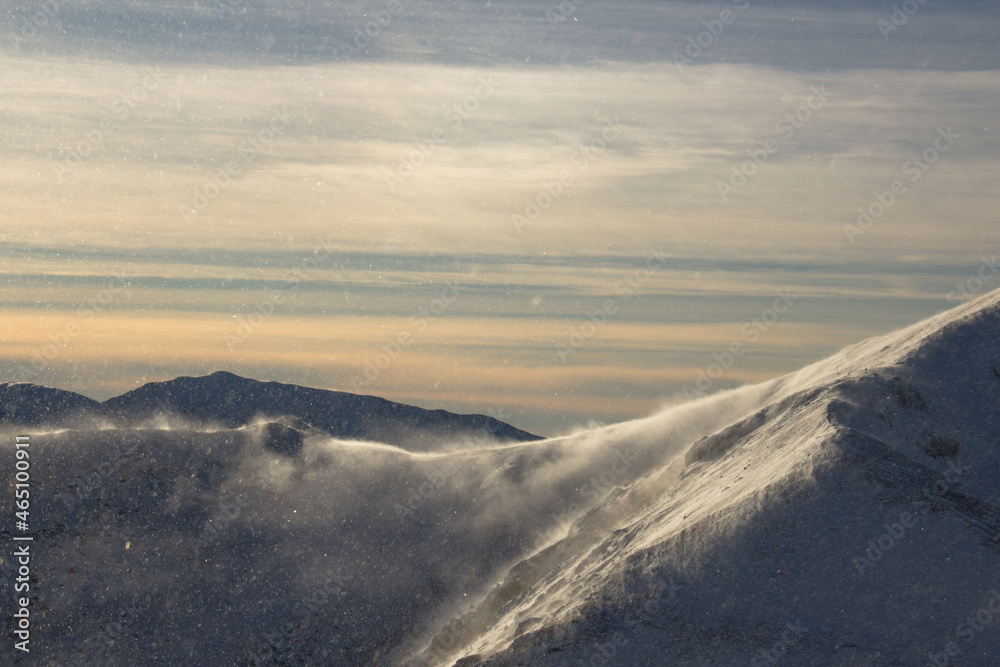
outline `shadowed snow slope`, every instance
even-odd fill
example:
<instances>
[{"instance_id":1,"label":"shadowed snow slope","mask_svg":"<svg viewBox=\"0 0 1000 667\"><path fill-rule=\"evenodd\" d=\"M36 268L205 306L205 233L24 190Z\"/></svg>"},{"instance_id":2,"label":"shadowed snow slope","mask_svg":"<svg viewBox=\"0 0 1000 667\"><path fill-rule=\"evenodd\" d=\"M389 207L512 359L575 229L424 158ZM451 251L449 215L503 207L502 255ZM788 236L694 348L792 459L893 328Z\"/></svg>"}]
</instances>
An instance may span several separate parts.
<instances>
[{"instance_id":1,"label":"shadowed snow slope","mask_svg":"<svg viewBox=\"0 0 1000 667\"><path fill-rule=\"evenodd\" d=\"M501 444L458 438L431 451L331 438L316 416L250 421L265 414L252 402L229 423L204 391L201 407L172 389L169 400L190 418L216 423L218 430L81 429L32 436L33 506L33 629L47 664L556 665L777 664L852 665L915 664L993 664L1000 648L1000 461L997 454L1000 389L1000 291L906 329L861 343L791 375L680 405L648 418L552 439ZM222 378L236 392L223 402L241 406L239 379ZM12 454L2 469L4 489L14 468ZM4 576L15 577L13 563L3 563Z\"/></svg>"}]
</instances>

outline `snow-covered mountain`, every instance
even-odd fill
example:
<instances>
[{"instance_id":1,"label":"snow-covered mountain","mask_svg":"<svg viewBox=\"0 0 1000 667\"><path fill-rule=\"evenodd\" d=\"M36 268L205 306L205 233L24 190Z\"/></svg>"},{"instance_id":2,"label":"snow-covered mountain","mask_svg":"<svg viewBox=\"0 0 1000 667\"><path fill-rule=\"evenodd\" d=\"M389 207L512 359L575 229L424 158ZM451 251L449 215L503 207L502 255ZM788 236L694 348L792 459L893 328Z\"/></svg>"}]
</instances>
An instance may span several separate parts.
<instances>
[{"instance_id":1,"label":"snow-covered mountain","mask_svg":"<svg viewBox=\"0 0 1000 667\"><path fill-rule=\"evenodd\" d=\"M119 428L40 433L32 437L33 503L33 627L42 664L593 665L993 665L1000 654L1000 290L900 331L861 343L791 375L679 405L644 419L548 440L494 443L464 437L425 450L329 437L328 423L300 410L284 415L258 410L266 390L223 376L216 381L241 389L222 401L243 411L219 413L218 392L185 389L210 386L216 375L143 388L104 404ZM145 408L168 399L187 418L158 429L137 428L120 419L124 409L141 427ZM12 455L0 483L9 487Z\"/></svg>"},{"instance_id":2,"label":"snow-covered mountain","mask_svg":"<svg viewBox=\"0 0 1000 667\"><path fill-rule=\"evenodd\" d=\"M745 416L692 442L681 456L630 484L623 484L572 525L567 538L511 568L483 600L454 615L422 655L451 643L448 658L468 656L466 665L623 664L996 665L1000 657L1000 295L995 293L896 333L861 343L790 376L683 406L646 421L647 429L664 428L663 443L692 440L676 430L707 407L746 402Z\"/></svg>"},{"instance_id":3,"label":"snow-covered mountain","mask_svg":"<svg viewBox=\"0 0 1000 667\"><path fill-rule=\"evenodd\" d=\"M0 383L0 424L34 427L43 427L62 428L71 425L94 426L106 418L106 412L100 403L81 395L71 392L28 383L12 383Z\"/></svg>"},{"instance_id":4,"label":"snow-covered mountain","mask_svg":"<svg viewBox=\"0 0 1000 667\"><path fill-rule=\"evenodd\" d=\"M441 410L428 410L376 397L247 379L222 370L203 377L180 377L168 382L151 383L104 402L109 411L123 423L142 422L162 414L166 406L169 413L203 424L217 424L229 428L245 426L266 417L289 417L336 438L372 441L396 445L412 451L434 448L443 441L476 438L518 442L542 439L486 415L460 415Z\"/></svg>"},{"instance_id":5,"label":"snow-covered mountain","mask_svg":"<svg viewBox=\"0 0 1000 667\"><path fill-rule=\"evenodd\" d=\"M24 383L0 384L0 424L46 427L74 427L101 424L117 428L177 427L182 429L229 428L245 427L262 421L277 420L292 428L318 431L332 437L394 444L414 452L429 449L443 443L472 437L493 441L528 441L540 438L485 415L460 415L441 410L427 410L375 397L243 378L222 370L203 377L179 377L171 381L150 383L101 403L71 392Z\"/></svg>"}]
</instances>

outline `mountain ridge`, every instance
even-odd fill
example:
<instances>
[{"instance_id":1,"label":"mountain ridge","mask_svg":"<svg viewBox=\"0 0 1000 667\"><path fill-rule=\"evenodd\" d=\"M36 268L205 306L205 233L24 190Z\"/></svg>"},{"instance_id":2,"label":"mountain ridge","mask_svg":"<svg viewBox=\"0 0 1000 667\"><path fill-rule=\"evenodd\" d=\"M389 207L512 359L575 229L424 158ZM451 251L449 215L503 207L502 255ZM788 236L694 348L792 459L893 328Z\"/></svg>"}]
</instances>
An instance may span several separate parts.
<instances>
[{"instance_id":1,"label":"mountain ridge","mask_svg":"<svg viewBox=\"0 0 1000 667\"><path fill-rule=\"evenodd\" d=\"M518 564L477 604L441 627L417 656L436 656L427 664L540 665L590 664L595 658L619 664L655 664L657 652L672 646L675 664L702 664L706 661L773 663L767 636L785 623L804 623L812 635L793 643L802 652L793 660L819 664L884 664L885 653L876 648L894 630L899 656L908 664L942 654L949 628L905 618L910 610L935 608L947 587L964 589L956 603L954 590L945 598L956 619L976 605L975 582L1000 574L1000 436L995 418L1000 402L1000 290L899 331L864 341L799 371L758 386L760 398L744 417L692 443L674 465L675 480L666 488L650 488L655 474L621 487L571 527L568 536ZM826 616L824 608L851 610L850 619L868 618L872 586L903 600L867 627ZM714 626L691 620L719 615L728 607L730 641L713 643ZM641 591L665 587L673 593L647 610ZM764 562L783 575L780 587L760 581ZM686 587L701 592L715 586L732 587L726 597L675 592ZM933 572L943 585L915 588L916 582ZM901 561L896 569L879 565L890 553ZM842 535L851 549L832 544L829 534ZM919 543L924 549L907 553L906 542ZM899 636L906 621L917 629ZM927 643L937 632L942 637L937 646ZM949 544L965 544L965 550L948 550ZM558 551L576 541L561 559Z\"/></svg>"},{"instance_id":2,"label":"mountain ridge","mask_svg":"<svg viewBox=\"0 0 1000 667\"><path fill-rule=\"evenodd\" d=\"M216 371L206 376L180 376L172 380L151 383L100 402L72 392L28 383L9 383L0 385L0 422L13 425L61 427L104 425L108 427L131 428L159 419L177 418L187 427L220 426L226 428L245 427L260 419L291 417L331 437L386 443L416 450L426 450L445 440L471 438L524 442L542 438L485 415L452 413L444 410L428 410L377 397L242 377L227 371Z\"/></svg>"},{"instance_id":3,"label":"mountain ridge","mask_svg":"<svg viewBox=\"0 0 1000 667\"><path fill-rule=\"evenodd\" d=\"M70 424L83 424L91 426L108 416L101 403L75 392L24 382L0 383L0 423L36 427L44 426L61 427Z\"/></svg>"}]
</instances>

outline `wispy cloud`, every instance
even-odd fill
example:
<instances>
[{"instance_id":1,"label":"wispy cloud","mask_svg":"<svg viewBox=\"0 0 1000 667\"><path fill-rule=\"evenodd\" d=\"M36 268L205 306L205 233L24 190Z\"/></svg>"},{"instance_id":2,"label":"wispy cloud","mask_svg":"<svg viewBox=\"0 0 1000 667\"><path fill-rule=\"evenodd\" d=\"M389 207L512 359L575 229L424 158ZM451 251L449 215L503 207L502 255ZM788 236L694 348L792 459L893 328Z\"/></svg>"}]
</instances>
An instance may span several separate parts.
<instances>
[{"instance_id":1,"label":"wispy cloud","mask_svg":"<svg viewBox=\"0 0 1000 667\"><path fill-rule=\"evenodd\" d=\"M906 38L884 40L875 25L882 14L857 4L832 9L809 3L774 7L752 2L696 63L676 68L672 49L719 15L720 8L688 3L579 4L572 18L552 28L539 6L513 2L449 14L444 3L408 1L363 51L346 58L337 45L385 2L341 9L263 1L221 13L192 3L61 3L49 29L0 56L6 92L0 99L0 215L5 303L3 362L15 376L108 280L121 281L104 308L38 378L86 390L93 368L115 369L95 392L116 393L138 378L225 367L319 386L340 387L443 283L481 267L467 294L369 389L414 398L433 388L455 408L517 403L514 393L537 386L533 401L576 414L633 415L692 381L737 328L784 284L803 296L792 319L720 381L720 386L779 373L863 335L885 330L947 306L944 297L981 265L981 247L996 247L997 111L1000 105L993 18L975 3L925 8L906 21ZM667 264L561 371L563 380L550 378L553 349L608 296L651 244L671 256ZM948 125L963 139L856 243L848 243L842 228ZM776 125L818 89L829 94L821 109L791 135L727 205L715 185L777 132ZM611 123L623 129L520 234L510 220ZM193 218L180 213L278 112L291 117ZM238 351L219 344L270 290L289 293ZM385 176L430 137L434 151L390 189ZM115 50L98 34L99 14L120 30ZM310 260L317 264L293 291L287 276ZM30 5L7 9L6 28L17 29ZM455 128L455 104L476 106ZM476 375L497 379L493 398ZM187 22L182 38L167 28Z\"/></svg>"}]
</instances>

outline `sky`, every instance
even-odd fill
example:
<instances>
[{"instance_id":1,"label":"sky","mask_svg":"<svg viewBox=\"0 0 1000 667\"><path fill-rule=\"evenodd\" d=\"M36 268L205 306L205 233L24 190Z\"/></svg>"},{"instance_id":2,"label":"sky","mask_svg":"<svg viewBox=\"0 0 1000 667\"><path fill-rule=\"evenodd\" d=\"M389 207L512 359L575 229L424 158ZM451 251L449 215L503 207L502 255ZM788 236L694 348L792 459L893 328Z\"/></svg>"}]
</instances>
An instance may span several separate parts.
<instances>
[{"instance_id":1,"label":"sky","mask_svg":"<svg viewBox=\"0 0 1000 667\"><path fill-rule=\"evenodd\" d=\"M247 377L370 394L429 408L490 414L541 436L646 415L666 404L787 373L861 339L904 326L1000 286L997 177L1000 100L1000 22L995 4L984 2L671 2L291 2L236 0L200 2L7 2L0 11L0 291L0 381L27 381L68 389L102 400L150 382L227 370Z\"/></svg>"}]
</instances>

